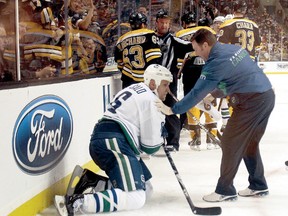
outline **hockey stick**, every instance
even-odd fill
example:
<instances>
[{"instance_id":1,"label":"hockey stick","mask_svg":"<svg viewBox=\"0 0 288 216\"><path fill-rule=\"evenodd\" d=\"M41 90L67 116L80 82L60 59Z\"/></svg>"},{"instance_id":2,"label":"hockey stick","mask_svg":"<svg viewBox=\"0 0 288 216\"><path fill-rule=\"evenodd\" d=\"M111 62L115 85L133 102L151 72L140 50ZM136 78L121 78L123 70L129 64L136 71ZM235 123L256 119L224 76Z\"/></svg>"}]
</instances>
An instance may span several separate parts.
<instances>
[{"instance_id":1,"label":"hockey stick","mask_svg":"<svg viewBox=\"0 0 288 216\"><path fill-rule=\"evenodd\" d=\"M221 207L196 207L193 203L185 186L181 178L173 160L168 149L164 145L164 150L170 164L178 181L187 201L188 201L190 207L193 213L193 214L200 215L220 215L222 211Z\"/></svg>"},{"instance_id":2,"label":"hockey stick","mask_svg":"<svg viewBox=\"0 0 288 216\"><path fill-rule=\"evenodd\" d=\"M208 130L190 111L187 112L188 114L197 124L213 141L221 147L221 142L220 140L222 135L220 134L218 130L217 131L217 137ZM172 96L174 100L178 102L179 101L174 94L170 91L169 90L169 94Z\"/></svg>"}]
</instances>

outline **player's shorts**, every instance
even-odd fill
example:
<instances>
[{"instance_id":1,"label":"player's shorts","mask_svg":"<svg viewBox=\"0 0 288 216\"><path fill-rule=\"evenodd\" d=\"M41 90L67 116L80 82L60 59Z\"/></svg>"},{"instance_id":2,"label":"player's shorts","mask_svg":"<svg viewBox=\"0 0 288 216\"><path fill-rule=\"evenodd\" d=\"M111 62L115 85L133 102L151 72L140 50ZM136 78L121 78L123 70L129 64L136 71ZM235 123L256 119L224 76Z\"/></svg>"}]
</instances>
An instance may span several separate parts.
<instances>
[{"instance_id":1,"label":"player's shorts","mask_svg":"<svg viewBox=\"0 0 288 216\"><path fill-rule=\"evenodd\" d=\"M131 191L135 190L144 189L145 191L145 182L151 178L151 174L149 170L140 157L136 155L130 146L118 123L110 120L104 120L96 124L90 141L90 154L95 163L107 174L114 188L119 188L125 191Z\"/></svg>"}]
</instances>

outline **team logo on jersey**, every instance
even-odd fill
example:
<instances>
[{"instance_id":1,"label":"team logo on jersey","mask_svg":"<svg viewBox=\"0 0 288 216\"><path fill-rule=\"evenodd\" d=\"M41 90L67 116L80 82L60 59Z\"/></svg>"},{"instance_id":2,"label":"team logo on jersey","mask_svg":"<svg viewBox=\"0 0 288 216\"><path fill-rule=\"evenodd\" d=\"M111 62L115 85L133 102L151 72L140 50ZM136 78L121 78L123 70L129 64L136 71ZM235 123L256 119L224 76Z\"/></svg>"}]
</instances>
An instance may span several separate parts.
<instances>
[{"instance_id":1,"label":"team logo on jersey","mask_svg":"<svg viewBox=\"0 0 288 216\"><path fill-rule=\"evenodd\" d=\"M221 36L223 36L224 32L224 30L220 30L218 34L219 38Z\"/></svg>"},{"instance_id":2,"label":"team logo on jersey","mask_svg":"<svg viewBox=\"0 0 288 216\"><path fill-rule=\"evenodd\" d=\"M73 132L73 122L72 115L68 106L64 100L54 95L44 95L32 101L22 110L17 119L14 127L12 144L14 157L19 167L25 172L29 174L41 174L47 172L57 165L59 161L63 158L70 144Z\"/></svg>"}]
</instances>

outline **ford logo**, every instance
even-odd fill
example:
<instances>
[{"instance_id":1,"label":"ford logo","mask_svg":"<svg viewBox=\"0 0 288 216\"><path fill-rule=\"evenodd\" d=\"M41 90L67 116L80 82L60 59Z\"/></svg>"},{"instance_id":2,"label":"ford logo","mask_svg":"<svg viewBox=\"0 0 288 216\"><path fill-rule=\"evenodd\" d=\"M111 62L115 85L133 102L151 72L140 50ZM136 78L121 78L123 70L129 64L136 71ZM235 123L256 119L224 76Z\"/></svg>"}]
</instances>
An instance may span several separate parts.
<instances>
[{"instance_id":1,"label":"ford logo","mask_svg":"<svg viewBox=\"0 0 288 216\"><path fill-rule=\"evenodd\" d=\"M18 117L14 127L12 144L13 146L13 153L16 161L20 168L29 174L41 174L47 172L57 165L59 161L63 158L70 144L73 132L73 119L69 108L64 100L54 95L46 95L35 99L28 104L21 112Z\"/></svg>"}]
</instances>

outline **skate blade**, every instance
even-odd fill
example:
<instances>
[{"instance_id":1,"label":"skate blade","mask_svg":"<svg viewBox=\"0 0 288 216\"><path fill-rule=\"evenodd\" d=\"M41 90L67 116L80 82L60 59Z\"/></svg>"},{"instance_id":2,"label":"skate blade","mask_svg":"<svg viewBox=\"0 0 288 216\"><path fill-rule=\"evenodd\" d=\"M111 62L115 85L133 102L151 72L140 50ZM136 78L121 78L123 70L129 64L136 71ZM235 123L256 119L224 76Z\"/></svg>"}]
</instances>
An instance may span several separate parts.
<instances>
[{"instance_id":1,"label":"skate blade","mask_svg":"<svg viewBox=\"0 0 288 216\"><path fill-rule=\"evenodd\" d=\"M65 201L65 197L63 196L55 195L54 200L54 205L56 208L59 214L59 215L64 216L68 216L67 207L66 209Z\"/></svg>"},{"instance_id":2,"label":"skate blade","mask_svg":"<svg viewBox=\"0 0 288 216\"><path fill-rule=\"evenodd\" d=\"M74 169L68 185L66 194L70 196L74 194L75 188L80 179L80 178L82 175L84 169L81 166L77 165L76 165Z\"/></svg>"}]
</instances>

